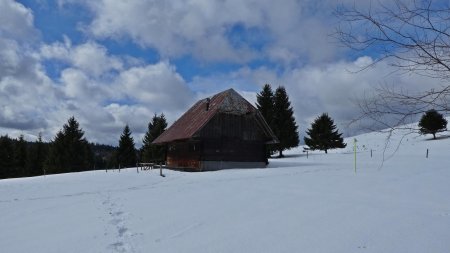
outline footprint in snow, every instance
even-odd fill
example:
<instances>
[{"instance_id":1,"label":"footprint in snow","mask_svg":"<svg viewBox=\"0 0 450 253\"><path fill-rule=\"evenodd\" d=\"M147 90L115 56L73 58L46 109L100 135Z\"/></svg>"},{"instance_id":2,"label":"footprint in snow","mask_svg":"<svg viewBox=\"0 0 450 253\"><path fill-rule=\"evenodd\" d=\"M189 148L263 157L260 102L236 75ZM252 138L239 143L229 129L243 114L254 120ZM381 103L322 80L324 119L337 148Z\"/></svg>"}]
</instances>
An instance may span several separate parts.
<instances>
[{"instance_id":1,"label":"footprint in snow","mask_svg":"<svg viewBox=\"0 0 450 253\"><path fill-rule=\"evenodd\" d=\"M127 243L125 243L121 241L120 241L109 245L108 248L112 249L116 252L125 253L130 252L134 252L133 248Z\"/></svg>"}]
</instances>

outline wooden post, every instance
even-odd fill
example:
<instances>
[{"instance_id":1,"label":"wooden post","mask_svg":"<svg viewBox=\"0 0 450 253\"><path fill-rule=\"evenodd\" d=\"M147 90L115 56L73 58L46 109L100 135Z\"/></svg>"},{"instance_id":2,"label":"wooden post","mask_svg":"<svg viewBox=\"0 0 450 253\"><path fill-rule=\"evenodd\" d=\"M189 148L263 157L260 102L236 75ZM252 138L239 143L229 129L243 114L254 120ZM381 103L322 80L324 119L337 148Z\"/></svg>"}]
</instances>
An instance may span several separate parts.
<instances>
[{"instance_id":1,"label":"wooden post","mask_svg":"<svg viewBox=\"0 0 450 253\"><path fill-rule=\"evenodd\" d=\"M358 139L354 138L354 169L355 175L357 171L356 170L356 155L357 147L356 142L357 144L357 140Z\"/></svg>"},{"instance_id":2,"label":"wooden post","mask_svg":"<svg viewBox=\"0 0 450 253\"><path fill-rule=\"evenodd\" d=\"M119 163L119 167L118 171L120 172L121 167Z\"/></svg>"},{"instance_id":3,"label":"wooden post","mask_svg":"<svg viewBox=\"0 0 450 253\"><path fill-rule=\"evenodd\" d=\"M162 173L162 162L160 165L160 176L164 177L164 175Z\"/></svg>"},{"instance_id":4,"label":"wooden post","mask_svg":"<svg viewBox=\"0 0 450 253\"><path fill-rule=\"evenodd\" d=\"M426 158L428 158L429 153L429 149L427 148L426 154Z\"/></svg>"},{"instance_id":5,"label":"wooden post","mask_svg":"<svg viewBox=\"0 0 450 253\"><path fill-rule=\"evenodd\" d=\"M370 155L371 153L371 159L372 157L372 150L371 148Z\"/></svg>"}]
</instances>

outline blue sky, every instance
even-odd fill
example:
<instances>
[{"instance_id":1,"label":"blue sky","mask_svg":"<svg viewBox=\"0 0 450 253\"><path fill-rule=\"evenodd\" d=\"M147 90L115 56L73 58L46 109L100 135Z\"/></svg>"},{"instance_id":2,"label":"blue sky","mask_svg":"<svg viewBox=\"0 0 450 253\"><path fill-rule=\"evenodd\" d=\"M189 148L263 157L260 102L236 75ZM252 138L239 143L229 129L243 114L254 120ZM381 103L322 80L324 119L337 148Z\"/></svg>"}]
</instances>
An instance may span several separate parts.
<instances>
[{"instance_id":1,"label":"blue sky","mask_svg":"<svg viewBox=\"0 0 450 253\"><path fill-rule=\"evenodd\" d=\"M85 6L81 4L69 2L62 5L56 1L43 1L22 0L17 1L33 11L35 27L40 31L41 38L43 42L50 43L63 40L63 36L67 36L73 44L81 44L94 38L86 35L83 29L92 21L94 17L91 11ZM175 57L170 57L171 62L176 67L178 72L186 81L190 82L196 76L214 75L220 73L235 71L242 67L243 64L229 61L203 62L188 53L184 55ZM270 33L263 28L253 27L247 27L242 23L238 22L234 24L226 25L225 37L234 48L238 48L249 47L259 52L271 41ZM113 55L125 55L135 57L143 60L146 64L156 63L162 59L161 55L154 48L137 44L131 39L125 37L120 39L101 38L95 41L106 47L109 53ZM47 72L53 79L58 78L59 72L67 66L57 66L62 63L56 63L49 61L46 65ZM263 58L246 62L245 65L254 68L265 66L276 67L276 62L272 62L268 59Z\"/></svg>"},{"instance_id":2,"label":"blue sky","mask_svg":"<svg viewBox=\"0 0 450 253\"><path fill-rule=\"evenodd\" d=\"M267 0L192 1L36 0L0 0L0 129L0 134L8 134L14 137L23 134L31 141L41 132L46 140L51 140L69 117L76 116L90 141L116 145L124 124L129 124L136 142L140 144L148 122L155 113L165 113L170 123L175 120L197 100L229 88L234 88L251 102L255 102L257 93L266 82L275 88L280 85L285 86L289 94L302 135L313 119L322 112L329 112L347 136L359 130L346 127L346 123L358 115L358 109L352 101L380 83L420 83L423 79L392 75L392 69L384 63L362 73L352 73L377 58L377 51L368 51L356 53L343 48L331 36L336 26L336 19L332 13L339 4L354 4L349 0L290 0L275 2ZM367 7L371 1L357 1L361 8Z\"/></svg>"}]
</instances>

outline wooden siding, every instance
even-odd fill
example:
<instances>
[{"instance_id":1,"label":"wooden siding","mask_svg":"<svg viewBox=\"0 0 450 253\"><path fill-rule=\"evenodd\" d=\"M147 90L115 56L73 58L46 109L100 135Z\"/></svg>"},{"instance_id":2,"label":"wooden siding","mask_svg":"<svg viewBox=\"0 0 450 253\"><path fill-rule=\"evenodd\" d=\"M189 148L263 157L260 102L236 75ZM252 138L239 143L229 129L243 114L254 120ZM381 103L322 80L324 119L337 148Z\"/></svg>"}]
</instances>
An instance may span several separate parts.
<instances>
[{"instance_id":1,"label":"wooden siding","mask_svg":"<svg viewBox=\"0 0 450 253\"><path fill-rule=\"evenodd\" d=\"M175 168L189 168L196 169L200 168L200 158L201 154L200 143L196 142L174 142L168 145L166 162L168 167Z\"/></svg>"},{"instance_id":2,"label":"wooden siding","mask_svg":"<svg viewBox=\"0 0 450 253\"><path fill-rule=\"evenodd\" d=\"M263 142L253 141L232 140L228 139L210 139L203 141L202 160L205 161L231 161L248 162L265 161L265 145Z\"/></svg>"},{"instance_id":3,"label":"wooden siding","mask_svg":"<svg viewBox=\"0 0 450 253\"><path fill-rule=\"evenodd\" d=\"M253 114L239 115L221 113L214 116L208 124L198 134L202 142L202 154L201 159L204 161L233 161L246 162L265 161L265 150L264 135L256 124L257 124Z\"/></svg>"},{"instance_id":4,"label":"wooden siding","mask_svg":"<svg viewBox=\"0 0 450 253\"><path fill-rule=\"evenodd\" d=\"M248 141L264 141L265 139L264 133L262 133L257 124L254 114L239 115L220 113L214 116L208 123L196 136L200 139L216 139L220 138L233 139Z\"/></svg>"}]
</instances>

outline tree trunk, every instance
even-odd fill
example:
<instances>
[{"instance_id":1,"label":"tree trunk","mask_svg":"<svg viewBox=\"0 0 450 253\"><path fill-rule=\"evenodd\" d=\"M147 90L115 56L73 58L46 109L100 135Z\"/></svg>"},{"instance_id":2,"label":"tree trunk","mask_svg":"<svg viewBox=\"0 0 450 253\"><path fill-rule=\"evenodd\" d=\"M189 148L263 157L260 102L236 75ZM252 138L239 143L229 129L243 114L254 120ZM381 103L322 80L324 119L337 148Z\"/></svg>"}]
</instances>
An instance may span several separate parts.
<instances>
[{"instance_id":1,"label":"tree trunk","mask_svg":"<svg viewBox=\"0 0 450 253\"><path fill-rule=\"evenodd\" d=\"M283 156L282 151L284 151L280 149L279 152L279 158L282 158Z\"/></svg>"},{"instance_id":2,"label":"tree trunk","mask_svg":"<svg viewBox=\"0 0 450 253\"><path fill-rule=\"evenodd\" d=\"M435 133L433 133L433 134L433 138L435 141L436 137Z\"/></svg>"}]
</instances>

